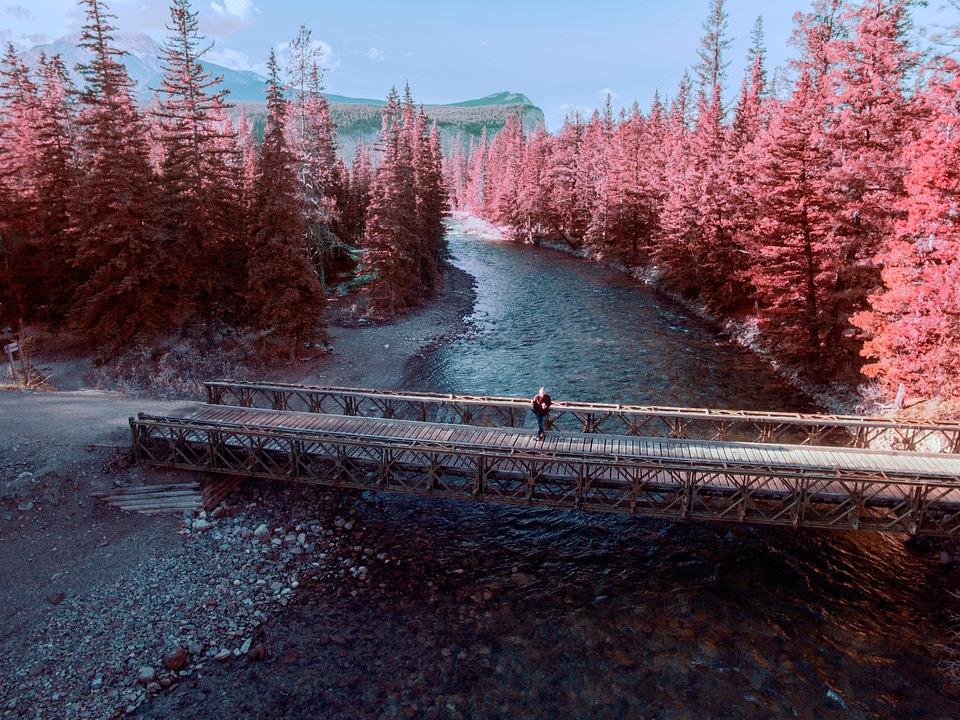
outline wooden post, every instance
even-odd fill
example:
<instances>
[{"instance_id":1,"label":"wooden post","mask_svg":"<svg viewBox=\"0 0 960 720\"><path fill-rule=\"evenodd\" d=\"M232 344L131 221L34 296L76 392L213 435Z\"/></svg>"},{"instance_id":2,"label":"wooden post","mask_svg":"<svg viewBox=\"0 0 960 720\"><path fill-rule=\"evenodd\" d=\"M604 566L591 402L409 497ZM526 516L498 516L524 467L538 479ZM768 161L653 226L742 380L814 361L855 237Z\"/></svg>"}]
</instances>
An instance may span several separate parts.
<instances>
[{"instance_id":1,"label":"wooden post","mask_svg":"<svg viewBox=\"0 0 960 720\"><path fill-rule=\"evenodd\" d=\"M11 376L16 380L15 354L19 354L20 361L23 380L25 384L27 379L25 361L20 346L18 342L13 342L4 346L4 350L6 354L10 367Z\"/></svg>"}]
</instances>

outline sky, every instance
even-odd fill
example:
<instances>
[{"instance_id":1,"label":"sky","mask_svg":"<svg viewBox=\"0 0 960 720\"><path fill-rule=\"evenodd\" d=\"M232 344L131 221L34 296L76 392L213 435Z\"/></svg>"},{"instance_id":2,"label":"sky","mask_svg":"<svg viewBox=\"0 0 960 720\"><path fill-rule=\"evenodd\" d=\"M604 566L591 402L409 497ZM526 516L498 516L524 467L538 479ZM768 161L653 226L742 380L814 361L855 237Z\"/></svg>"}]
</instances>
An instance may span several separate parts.
<instances>
[{"instance_id":1,"label":"sky","mask_svg":"<svg viewBox=\"0 0 960 720\"><path fill-rule=\"evenodd\" d=\"M271 47L281 53L304 25L325 55L324 87L329 93L361 98L385 99L391 88L409 84L416 103L437 104L465 101L504 91L523 93L544 111L548 130L556 131L574 109L587 116L603 105L609 93L615 110L637 103L646 111L658 90L662 98L672 97L685 70L693 67L711 0L486 0L482 3L453 0L195 0L190 7L198 14L199 32L214 44L205 59L230 68L264 73ZM740 86L755 20L762 15L768 71L785 64L794 51L789 44L795 12L810 10L811 0L726 0L728 51L727 85L732 98ZM84 13L75 0L0 0L0 41L22 50L80 31ZM119 33L146 32L162 42L170 17L168 0L106 0ZM928 9L918 12L917 24L926 27L960 22L960 11L940 8L942 1L933 0Z\"/></svg>"}]
</instances>

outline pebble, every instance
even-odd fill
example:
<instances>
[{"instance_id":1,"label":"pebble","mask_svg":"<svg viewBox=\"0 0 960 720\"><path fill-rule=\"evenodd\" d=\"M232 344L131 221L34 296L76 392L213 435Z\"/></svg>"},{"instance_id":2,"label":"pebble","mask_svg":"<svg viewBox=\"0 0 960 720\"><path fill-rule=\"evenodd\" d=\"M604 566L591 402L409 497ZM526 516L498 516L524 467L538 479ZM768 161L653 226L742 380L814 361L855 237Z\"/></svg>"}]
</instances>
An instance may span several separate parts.
<instances>
[{"instance_id":1,"label":"pebble","mask_svg":"<svg viewBox=\"0 0 960 720\"><path fill-rule=\"evenodd\" d=\"M137 677L138 681L141 685L147 685L155 681L158 676L156 669L150 666L143 666L139 668Z\"/></svg>"},{"instance_id":2,"label":"pebble","mask_svg":"<svg viewBox=\"0 0 960 720\"><path fill-rule=\"evenodd\" d=\"M163 660L163 664L165 668L171 671L179 671L186 665L187 659L187 652L185 648L180 647L164 655Z\"/></svg>"},{"instance_id":3,"label":"pebble","mask_svg":"<svg viewBox=\"0 0 960 720\"><path fill-rule=\"evenodd\" d=\"M266 658L267 654L267 651L265 647L262 643L258 643L250 648L247 654L247 658L251 661L260 661Z\"/></svg>"}]
</instances>

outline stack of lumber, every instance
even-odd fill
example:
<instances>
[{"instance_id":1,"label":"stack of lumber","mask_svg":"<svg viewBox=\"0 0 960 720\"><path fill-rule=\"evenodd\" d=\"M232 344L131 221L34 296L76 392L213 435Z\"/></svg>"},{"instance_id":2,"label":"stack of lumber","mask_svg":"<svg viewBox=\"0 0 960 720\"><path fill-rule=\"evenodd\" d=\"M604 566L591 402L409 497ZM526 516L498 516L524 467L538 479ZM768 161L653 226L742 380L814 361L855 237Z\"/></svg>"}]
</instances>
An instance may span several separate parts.
<instances>
[{"instance_id":1,"label":"stack of lumber","mask_svg":"<svg viewBox=\"0 0 960 720\"><path fill-rule=\"evenodd\" d=\"M120 488L111 491L91 493L93 497L125 511L151 515L170 513L182 513L186 511L214 510L243 480L242 476L217 475L203 477L200 481L176 484L148 485Z\"/></svg>"},{"instance_id":2,"label":"stack of lumber","mask_svg":"<svg viewBox=\"0 0 960 720\"><path fill-rule=\"evenodd\" d=\"M179 484L149 485L123 488L105 492L91 493L91 496L126 511L150 515L170 513L182 513L188 510L199 511L204 509L199 481Z\"/></svg>"}]
</instances>

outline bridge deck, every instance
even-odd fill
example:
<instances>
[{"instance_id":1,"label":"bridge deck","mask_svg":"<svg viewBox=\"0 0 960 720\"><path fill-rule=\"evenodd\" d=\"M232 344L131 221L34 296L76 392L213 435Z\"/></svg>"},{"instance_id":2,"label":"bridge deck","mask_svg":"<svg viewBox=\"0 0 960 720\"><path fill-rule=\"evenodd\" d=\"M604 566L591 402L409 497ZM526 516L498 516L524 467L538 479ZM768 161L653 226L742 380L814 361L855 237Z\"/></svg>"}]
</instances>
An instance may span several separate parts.
<instances>
[{"instance_id":1,"label":"bridge deck","mask_svg":"<svg viewBox=\"0 0 960 720\"><path fill-rule=\"evenodd\" d=\"M542 442L530 431L508 428L489 428L408 421L207 405L190 416L194 420L258 427L289 428L385 439L450 443L460 446L491 447L509 450L535 451L540 453L613 458L650 458L695 461L716 465L754 466L779 469L786 474L853 474L957 483L956 499L960 500L960 456L932 453L910 453L778 444L743 443L570 433L549 433Z\"/></svg>"}]
</instances>

